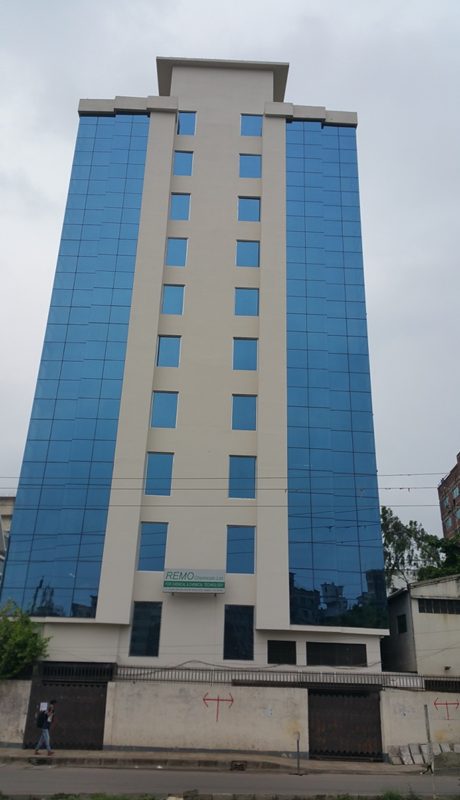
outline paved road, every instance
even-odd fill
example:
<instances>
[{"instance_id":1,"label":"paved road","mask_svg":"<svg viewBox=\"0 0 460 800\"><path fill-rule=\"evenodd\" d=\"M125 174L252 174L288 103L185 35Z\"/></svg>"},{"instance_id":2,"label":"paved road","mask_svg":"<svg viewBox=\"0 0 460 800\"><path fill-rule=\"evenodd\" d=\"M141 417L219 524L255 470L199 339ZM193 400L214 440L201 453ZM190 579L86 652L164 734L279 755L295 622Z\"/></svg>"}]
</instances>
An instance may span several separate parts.
<instances>
[{"instance_id":1,"label":"paved road","mask_svg":"<svg viewBox=\"0 0 460 800\"><path fill-rule=\"evenodd\" d=\"M300 776L283 774L173 771L140 769L64 767L0 765L0 790L6 794L49 795L59 792L87 794L98 791L110 793L147 793L165 797L169 794L181 794L187 790L195 789L204 793L213 793L328 794L376 794L391 788L407 793L411 790L420 795L432 795L431 777L417 774L388 776L379 774L359 775L349 774L313 774ZM438 794L459 796L459 781L457 776L437 776L436 781Z\"/></svg>"}]
</instances>

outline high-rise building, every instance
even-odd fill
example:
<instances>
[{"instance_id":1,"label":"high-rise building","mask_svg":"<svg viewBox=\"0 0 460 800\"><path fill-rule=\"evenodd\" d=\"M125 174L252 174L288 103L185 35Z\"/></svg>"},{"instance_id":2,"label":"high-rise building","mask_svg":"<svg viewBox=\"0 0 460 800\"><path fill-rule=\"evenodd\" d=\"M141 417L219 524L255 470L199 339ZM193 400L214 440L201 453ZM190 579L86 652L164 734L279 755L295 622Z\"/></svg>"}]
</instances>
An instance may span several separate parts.
<instances>
[{"instance_id":1,"label":"high-rise building","mask_svg":"<svg viewBox=\"0 0 460 800\"><path fill-rule=\"evenodd\" d=\"M460 533L460 452L457 456L457 462L450 472L443 478L438 486L438 495L441 515L443 534L444 538L451 538Z\"/></svg>"},{"instance_id":2,"label":"high-rise building","mask_svg":"<svg viewBox=\"0 0 460 800\"><path fill-rule=\"evenodd\" d=\"M378 668L386 612L368 357L358 185L355 114L283 102L288 64L160 58L158 64L159 96L81 101L80 122L45 342L17 496L1 599L11 598L43 620L52 659L169 665L189 662L353 666Z\"/></svg>"}]
</instances>

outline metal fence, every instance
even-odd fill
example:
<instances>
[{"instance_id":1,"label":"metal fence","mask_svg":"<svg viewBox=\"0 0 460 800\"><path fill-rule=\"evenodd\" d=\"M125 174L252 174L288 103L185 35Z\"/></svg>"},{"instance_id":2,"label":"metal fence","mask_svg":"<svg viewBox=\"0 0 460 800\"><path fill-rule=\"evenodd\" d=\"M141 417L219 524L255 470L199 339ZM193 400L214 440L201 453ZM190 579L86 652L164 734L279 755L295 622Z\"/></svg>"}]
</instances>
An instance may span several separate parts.
<instances>
[{"instance_id":1,"label":"metal fence","mask_svg":"<svg viewBox=\"0 0 460 800\"><path fill-rule=\"evenodd\" d=\"M425 688L425 677L417 675L402 673L376 673L300 670L254 669L187 668L183 667L163 668L135 666L118 666L114 677L114 681L145 682L161 682L216 685L221 684L247 686L298 686L302 687L315 686L343 686L385 688L398 688L422 692Z\"/></svg>"}]
</instances>

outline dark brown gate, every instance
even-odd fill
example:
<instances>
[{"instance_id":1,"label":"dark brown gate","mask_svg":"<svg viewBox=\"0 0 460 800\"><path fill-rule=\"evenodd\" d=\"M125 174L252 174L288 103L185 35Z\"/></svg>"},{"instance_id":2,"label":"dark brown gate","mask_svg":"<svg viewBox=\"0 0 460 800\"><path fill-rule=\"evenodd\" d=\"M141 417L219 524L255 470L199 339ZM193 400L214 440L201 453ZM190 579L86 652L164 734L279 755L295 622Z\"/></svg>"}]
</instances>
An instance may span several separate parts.
<instances>
[{"instance_id":1,"label":"dark brown gate","mask_svg":"<svg viewBox=\"0 0 460 800\"><path fill-rule=\"evenodd\" d=\"M53 749L68 749L97 750L102 749L104 730L107 687L107 679L79 681L66 679L62 680L43 677L33 678L23 745L23 749L35 748L41 733L36 724L36 718L41 702L48 702L52 699L57 700L55 724L51 732L51 744Z\"/></svg>"},{"instance_id":2,"label":"dark brown gate","mask_svg":"<svg viewBox=\"0 0 460 800\"><path fill-rule=\"evenodd\" d=\"M382 751L380 709L380 697L378 692L309 690L309 728L310 758L327 758L369 760L382 760Z\"/></svg>"}]
</instances>

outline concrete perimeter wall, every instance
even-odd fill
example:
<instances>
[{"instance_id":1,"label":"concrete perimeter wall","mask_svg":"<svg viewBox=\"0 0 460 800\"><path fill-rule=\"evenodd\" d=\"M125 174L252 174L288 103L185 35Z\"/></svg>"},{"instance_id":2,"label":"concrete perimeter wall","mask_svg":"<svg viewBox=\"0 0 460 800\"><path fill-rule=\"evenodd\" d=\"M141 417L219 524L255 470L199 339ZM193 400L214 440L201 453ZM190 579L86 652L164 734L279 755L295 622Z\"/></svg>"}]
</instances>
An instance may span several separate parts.
<instances>
[{"instance_id":1,"label":"concrete perimeter wall","mask_svg":"<svg viewBox=\"0 0 460 800\"><path fill-rule=\"evenodd\" d=\"M171 749L220 750L277 752L294 752L296 748L295 731L300 732L300 751L308 752L307 692L301 688L250 687L140 683L112 683L108 685L104 747L163 748Z\"/></svg>"},{"instance_id":2,"label":"concrete perimeter wall","mask_svg":"<svg viewBox=\"0 0 460 800\"><path fill-rule=\"evenodd\" d=\"M28 708L31 685L31 681L8 680L0 681L0 747L7 747L22 746L25 726Z\"/></svg>"},{"instance_id":3,"label":"concrete perimeter wall","mask_svg":"<svg viewBox=\"0 0 460 800\"><path fill-rule=\"evenodd\" d=\"M383 749L387 753L390 746L404 745L410 743L427 743L425 720L424 705L428 706L428 711L432 741L450 744L460 742L460 696L454 693L418 692L392 689L381 692L381 706Z\"/></svg>"}]
</instances>

